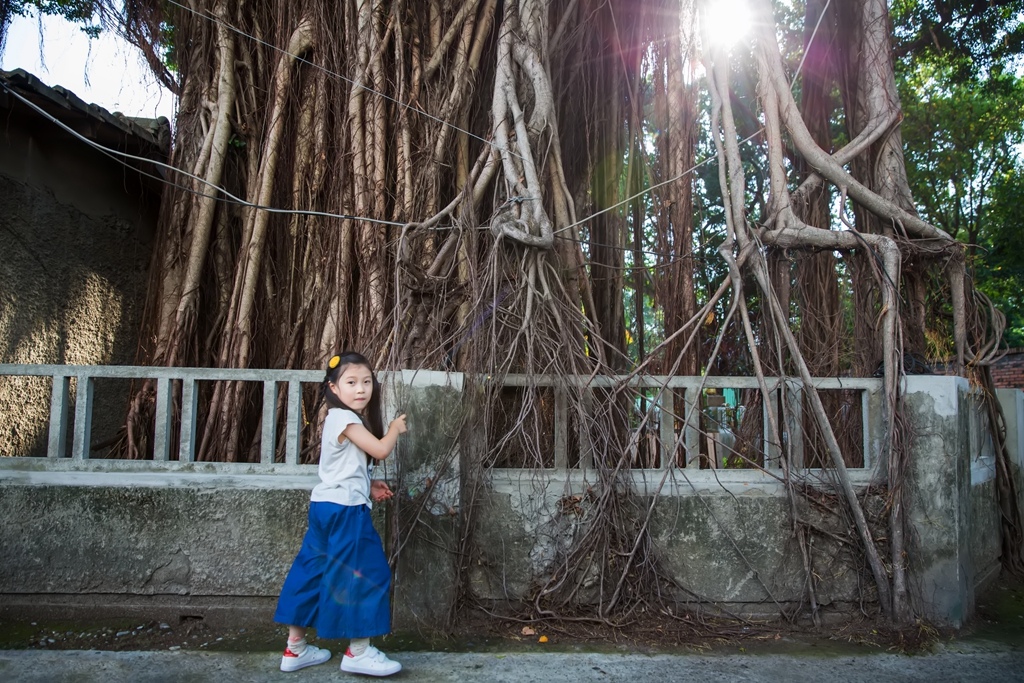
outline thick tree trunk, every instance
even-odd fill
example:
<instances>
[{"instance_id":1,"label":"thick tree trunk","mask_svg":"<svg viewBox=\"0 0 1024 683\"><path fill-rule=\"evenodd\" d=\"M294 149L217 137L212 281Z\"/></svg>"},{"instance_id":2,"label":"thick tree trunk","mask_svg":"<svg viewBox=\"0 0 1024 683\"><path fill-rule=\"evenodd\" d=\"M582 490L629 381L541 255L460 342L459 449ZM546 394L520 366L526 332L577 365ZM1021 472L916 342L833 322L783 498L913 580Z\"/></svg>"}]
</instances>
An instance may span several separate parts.
<instances>
[{"instance_id":1,"label":"thick tree trunk","mask_svg":"<svg viewBox=\"0 0 1024 683\"><path fill-rule=\"evenodd\" d=\"M698 81L695 71L698 62L695 0L678 2L678 24L674 21L665 22L670 29L663 37L665 44L660 70L655 74L655 110L664 132L659 138L661 165L660 181L668 184L657 193L661 200L657 246L658 262L654 275L656 299L664 311L664 336L669 338L693 319L697 310L694 274L697 265L693 257L693 183L691 173L695 164L698 129L697 113ZM699 374L701 366L699 354L700 339L688 344L685 337L679 336L668 345L660 365L662 372L689 375ZM675 15L669 7L665 11L669 19Z\"/></svg>"}]
</instances>

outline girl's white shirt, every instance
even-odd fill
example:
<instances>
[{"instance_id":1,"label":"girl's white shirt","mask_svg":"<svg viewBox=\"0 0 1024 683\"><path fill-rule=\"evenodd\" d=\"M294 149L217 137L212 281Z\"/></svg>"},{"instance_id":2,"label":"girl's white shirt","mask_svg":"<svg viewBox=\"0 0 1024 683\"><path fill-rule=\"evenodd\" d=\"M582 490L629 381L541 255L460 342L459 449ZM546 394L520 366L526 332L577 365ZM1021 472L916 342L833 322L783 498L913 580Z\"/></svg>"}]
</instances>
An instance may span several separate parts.
<instances>
[{"instance_id":1,"label":"girl's white shirt","mask_svg":"<svg viewBox=\"0 0 1024 683\"><path fill-rule=\"evenodd\" d=\"M339 444L339 437L349 424L362 424L360 418L352 411L339 408L330 408L326 417L322 433L320 459L318 471L321 481L311 492L311 502L329 502L347 506L365 505L372 508L370 496L370 470L368 466L368 455L347 438Z\"/></svg>"}]
</instances>

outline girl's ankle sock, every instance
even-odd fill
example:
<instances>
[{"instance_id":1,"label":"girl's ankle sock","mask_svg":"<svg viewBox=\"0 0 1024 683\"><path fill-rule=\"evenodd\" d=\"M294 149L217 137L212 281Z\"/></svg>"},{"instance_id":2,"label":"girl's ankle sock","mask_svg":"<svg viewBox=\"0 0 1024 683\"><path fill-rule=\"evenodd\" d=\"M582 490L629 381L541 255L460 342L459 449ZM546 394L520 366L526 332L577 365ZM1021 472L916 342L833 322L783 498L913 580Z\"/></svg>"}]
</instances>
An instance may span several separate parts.
<instances>
[{"instance_id":1,"label":"girl's ankle sock","mask_svg":"<svg viewBox=\"0 0 1024 683\"><path fill-rule=\"evenodd\" d=\"M297 656L301 656L305 651L307 647L307 643L305 637L303 637L297 640L288 639L287 646L290 651Z\"/></svg>"},{"instance_id":2,"label":"girl's ankle sock","mask_svg":"<svg viewBox=\"0 0 1024 683\"><path fill-rule=\"evenodd\" d=\"M367 637L360 639L352 639L347 652L352 656L360 656L365 653L370 641Z\"/></svg>"}]
</instances>

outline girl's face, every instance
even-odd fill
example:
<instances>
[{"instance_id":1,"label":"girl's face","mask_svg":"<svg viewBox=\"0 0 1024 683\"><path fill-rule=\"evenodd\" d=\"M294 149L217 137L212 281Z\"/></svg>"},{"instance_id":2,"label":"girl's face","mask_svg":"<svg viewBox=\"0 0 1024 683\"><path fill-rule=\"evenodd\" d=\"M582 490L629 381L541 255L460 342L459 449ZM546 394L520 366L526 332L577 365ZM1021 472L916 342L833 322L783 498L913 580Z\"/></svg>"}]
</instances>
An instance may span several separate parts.
<instances>
[{"instance_id":1,"label":"girl's face","mask_svg":"<svg viewBox=\"0 0 1024 683\"><path fill-rule=\"evenodd\" d=\"M373 378L371 370L367 366L351 364L342 368L335 382L329 384L330 389L341 402L355 411L361 414L371 399L373 392Z\"/></svg>"}]
</instances>

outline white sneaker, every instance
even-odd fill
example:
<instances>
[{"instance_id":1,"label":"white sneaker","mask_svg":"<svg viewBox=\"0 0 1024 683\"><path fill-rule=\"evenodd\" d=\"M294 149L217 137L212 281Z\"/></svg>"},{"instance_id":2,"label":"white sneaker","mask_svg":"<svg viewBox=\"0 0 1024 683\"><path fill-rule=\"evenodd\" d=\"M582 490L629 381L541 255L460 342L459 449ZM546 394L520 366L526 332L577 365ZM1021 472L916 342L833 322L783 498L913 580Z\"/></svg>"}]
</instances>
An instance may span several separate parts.
<instances>
[{"instance_id":1,"label":"white sneaker","mask_svg":"<svg viewBox=\"0 0 1024 683\"><path fill-rule=\"evenodd\" d=\"M390 659L383 653L373 646L368 646L366 650L362 655L356 656L351 655L349 651L343 656L340 669L344 672L377 676L388 676L401 671L403 665Z\"/></svg>"},{"instance_id":2,"label":"white sneaker","mask_svg":"<svg viewBox=\"0 0 1024 683\"><path fill-rule=\"evenodd\" d=\"M282 672L291 672L299 670L303 668L323 663L329 660L331 656L331 652L326 649L319 648L315 646L307 644L306 648L301 655L297 655L291 652L290 648L286 648L282 657L280 668Z\"/></svg>"}]
</instances>

